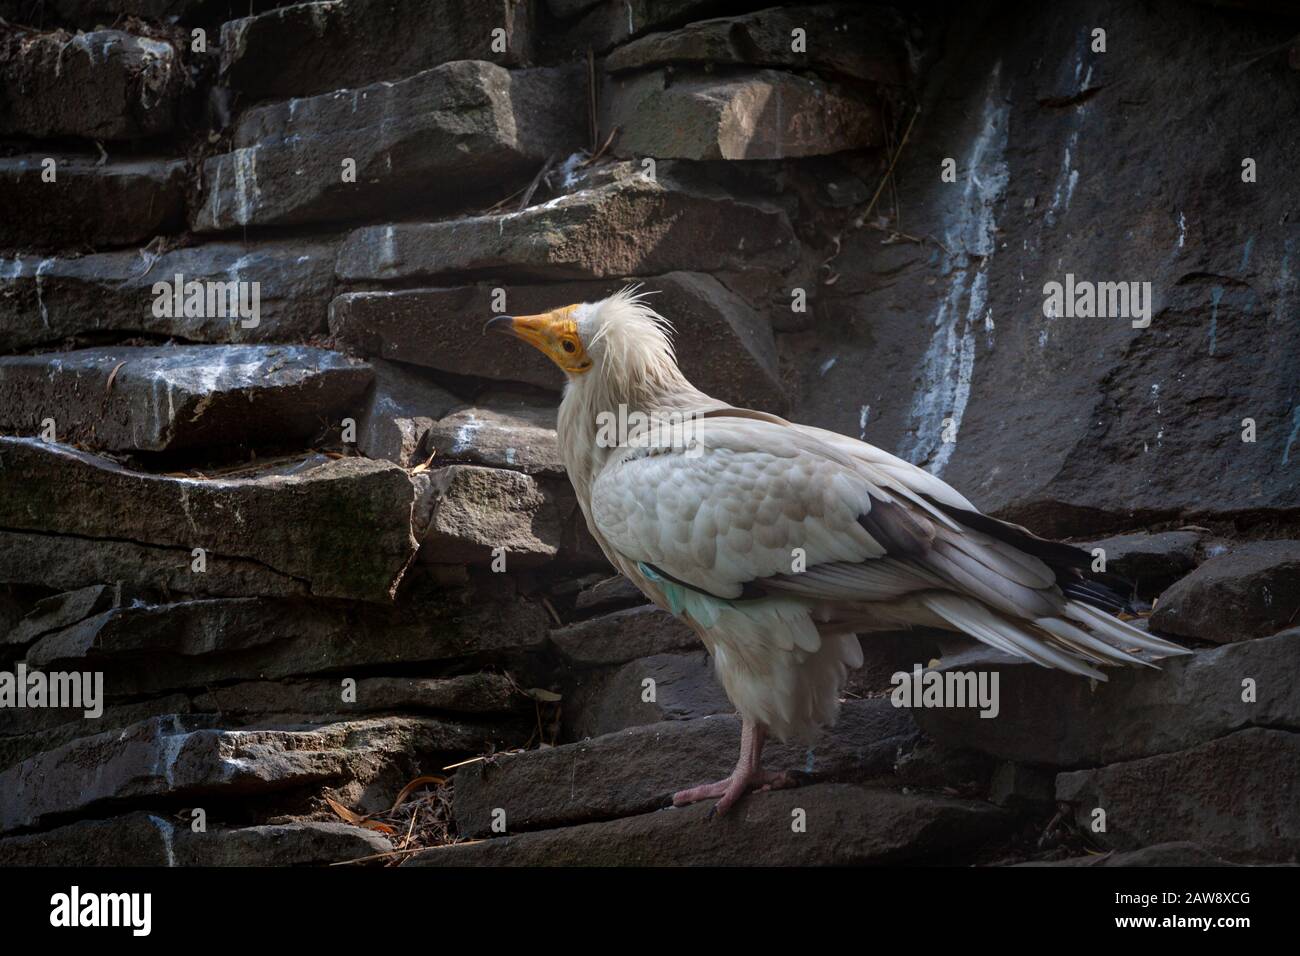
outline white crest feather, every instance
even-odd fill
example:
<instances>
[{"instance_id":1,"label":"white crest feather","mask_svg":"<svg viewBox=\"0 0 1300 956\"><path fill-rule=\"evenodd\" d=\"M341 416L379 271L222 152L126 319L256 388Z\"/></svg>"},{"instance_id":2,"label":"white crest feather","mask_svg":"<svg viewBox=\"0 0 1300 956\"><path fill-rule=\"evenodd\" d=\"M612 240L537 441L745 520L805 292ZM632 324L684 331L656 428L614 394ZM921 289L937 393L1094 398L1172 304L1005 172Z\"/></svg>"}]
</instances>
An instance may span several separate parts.
<instances>
[{"instance_id":1,"label":"white crest feather","mask_svg":"<svg viewBox=\"0 0 1300 956\"><path fill-rule=\"evenodd\" d=\"M600 377L611 384L630 385L634 383L660 381L677 373L675 353L671 337L673 330L671 323L651 307L647 300L652 293L639 291L640 285L630 285L601 301L590 304L586 314L579 322L579 333L586 346L598 363Z\"/></svg>"}]
</instances>

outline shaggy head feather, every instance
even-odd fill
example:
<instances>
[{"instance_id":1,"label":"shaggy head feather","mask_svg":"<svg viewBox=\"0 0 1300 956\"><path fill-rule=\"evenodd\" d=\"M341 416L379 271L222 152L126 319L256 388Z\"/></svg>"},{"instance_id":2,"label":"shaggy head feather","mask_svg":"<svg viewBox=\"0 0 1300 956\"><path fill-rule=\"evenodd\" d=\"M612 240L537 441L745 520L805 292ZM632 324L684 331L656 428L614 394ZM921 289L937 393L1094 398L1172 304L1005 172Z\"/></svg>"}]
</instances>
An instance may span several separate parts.
<instances>
[{"instance_id":1,"label":"shaggy head feather","mask_svg":"<svg viewBox=\"0 0 1300 956\"><path fill-rule=\"evenodd\" d=\"M629 286L603 300L577 306L574 311L579 335L595 364L593 371L610 394L627 395L640 391L640 386L675 383L681 378L671 337L673 330L670 322L651 307L647 300L652 293L639 292L639 286Z\"/></svg>"}]
</instances>

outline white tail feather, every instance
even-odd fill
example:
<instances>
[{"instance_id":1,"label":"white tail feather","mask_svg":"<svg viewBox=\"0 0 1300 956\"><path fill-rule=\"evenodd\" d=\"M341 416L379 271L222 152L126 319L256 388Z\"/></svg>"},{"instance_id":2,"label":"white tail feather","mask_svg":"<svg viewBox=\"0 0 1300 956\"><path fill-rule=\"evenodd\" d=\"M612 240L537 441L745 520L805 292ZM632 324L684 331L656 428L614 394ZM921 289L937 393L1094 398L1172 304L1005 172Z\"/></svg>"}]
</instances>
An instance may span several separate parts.
<instances>
[{"instance_id":1,"label":"white tail feather","mask_svg":"<svg viewBox=\"0 0 1300 956\"><path fill-rule=\"evenodd\" d=\"M1090 606L1077 601L1071 601L1066 605L1065 614L1070 619L1087 626L1109 640L1118 642L1125 646L1136 647L1161 657L1191 654L1190 650L1168 641L1153 636L1121 620Z\"/></svg>"},{"instance_id":2,"label":"white tail feather","mask_svg":"<svg viewBox=\"0 0 1300 956\"><path fill-rule=\"evenodd\" d=\"M925 606L958 629L994 647L1033 661L1047 667L1053 667L1104 681L1106 676L1078 656L1051 643L1020 625L999 616L983 605L952 593L927 594L922 600Z\"/></svg>"}]
</instances>

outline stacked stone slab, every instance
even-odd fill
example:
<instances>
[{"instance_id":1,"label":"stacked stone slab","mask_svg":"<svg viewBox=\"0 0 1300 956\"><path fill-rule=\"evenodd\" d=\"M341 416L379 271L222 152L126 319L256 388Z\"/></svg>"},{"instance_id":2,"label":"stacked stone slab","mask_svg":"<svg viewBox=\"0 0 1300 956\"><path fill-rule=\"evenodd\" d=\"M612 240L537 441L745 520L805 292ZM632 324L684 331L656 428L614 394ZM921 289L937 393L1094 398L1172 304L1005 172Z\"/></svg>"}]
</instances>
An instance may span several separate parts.
<instances>
[{"instance_id":1,"label":"stacked stone slab","mask_svg":"<svg viewBox=\"0 0 1300 956\"><path fill-rule=\"evenodd\" d=\"M1106 203L1096 182L1128 183L1157 158L1103 125L1116 67L1071 44L1096 11L1035 12L1013 27L972 14L969 49L930 76L947 25L872 5L670 0L254 0L232 21L227 0L0 0L0 673L100 675L103 697L73 708L0 708L0 864L301 865L389 857L395 843L330 808L382 815L408 780L454 765L451 838L479 841L413 855L413 864L1022 862L1016 834L1072 809L1041 862L1075 864L1084 850L1114 850L1116 861L1295 861L1295 692L1296 546L1239 539L1290 528L1299 508L1293 340L1255 351L1296 302L1294 252L1269 194L1210 181L1134 210ZM834 731L812 748L772 747L770 763L802 773L804 788L754 796L743 815L702 828L703 807L664 812L671 791L727 773L739 725L694 634L609 576L564 475L554 422L563 377L523 344L481 338L484 318L596 299L636 283L674 324L684 372L718 398L863 436L946 475L987 505L1046 531L1085 535L1140 599L1159 599L1149 625L1199 647L1160 674L1122 673L1101 689L1028 665L918 643L917 665L998 672L1002 716L894 707L887 678L912 645L896 634L874 648ZM1167 62L1266 49L1286 38L1208 10L1107 11L1107 17L1140 38L1146 120L1181 148L1170 182L1199 184L1201 114L1217 112L1208 86L1169 83ZM1159 276L1152 329L1043 317L1036 290L1064 256L1080 274L1116 261L1116 250ZM1259 132L1296 109L1295 91L1267 73L1235 103L1232 152L1248 149L1277 178L1284 138ZM924 103L888 186L867 209L917 102ZM1163 50L1161 17L1197 41ZM934 435L954 417L959 441L945 452ZM1239 441L1243 417L1256 419L1259 441ZM188 826L194 809L211 811L205 833ZM960 178L938 177L952 155Z\"/></svg>"}]
</instances>

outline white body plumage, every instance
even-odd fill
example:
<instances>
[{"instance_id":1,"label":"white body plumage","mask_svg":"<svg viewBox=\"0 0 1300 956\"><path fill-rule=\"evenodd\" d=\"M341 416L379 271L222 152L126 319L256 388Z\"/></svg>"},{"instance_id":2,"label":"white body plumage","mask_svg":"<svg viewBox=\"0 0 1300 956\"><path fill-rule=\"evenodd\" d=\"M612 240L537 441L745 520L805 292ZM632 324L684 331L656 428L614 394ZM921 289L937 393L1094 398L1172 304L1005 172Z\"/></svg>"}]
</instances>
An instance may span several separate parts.
<instances>
[{"instance_id":1,"label":"white body plumage","mask_svg":"<svg viewBox=\"0 0 1300 956\"><path fill-rule=\"evenodd\" d=\"M1018 528L985 518L958 492L928 473L861 441L719 402L694 388L679 372L662 319L641 298L627 290L599 303L572 307L570 315L588 355L589 370L570 375L558 417L559 446L589 529L612 563L656 603L687 620L708 647L725 690L744 718L784 739L808 740L834 719L847 671L862 664L858 633L923 625L958 631L1042 664L1104 679L1096 665L1145 663L1140 653L1156 656L1183 652L1068 595L1050 558L1052 545ZM634 413L661 420L688 417L668 446L646 448L598 441L601 416Z\"/></svg>"}]
</instances>

